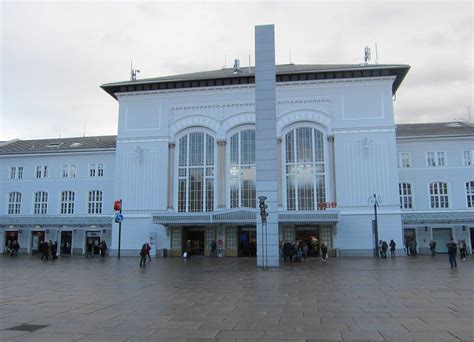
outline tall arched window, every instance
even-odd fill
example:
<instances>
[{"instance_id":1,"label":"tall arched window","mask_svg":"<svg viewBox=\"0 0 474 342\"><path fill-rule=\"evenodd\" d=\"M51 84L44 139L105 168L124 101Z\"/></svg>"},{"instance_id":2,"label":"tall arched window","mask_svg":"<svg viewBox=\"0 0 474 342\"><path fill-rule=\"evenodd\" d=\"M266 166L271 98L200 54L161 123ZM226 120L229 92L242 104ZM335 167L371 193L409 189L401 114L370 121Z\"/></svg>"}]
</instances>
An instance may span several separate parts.
<instances>
[{"instance_id":1,"label":"tall arched window","mask_svg":"<svg viewBox=\"0 0 474 342\"><path fill-rule=\"evenodd\" d=\"M433 208L449 208L448 190L448 186L447 183L443 182L433 182L431 183L430 184L430 207Z\"/></svg>"},{"instance_id":2,"label":"tall arched window","mask_svg":"<svg viewBox=\"0 0 474 342\"><path fill-rule=\"evenodd\" d=\"M19 215L21 212L21 200L22 194L19 192L10 192L9 195L8 210L8 214L11 215Z\"/></svg>"},{"instance_id":3,"label":"tall arched window","mask_svg":"<svg viewBox=\"0 0 474 342\"><path fill-rule=\"evenodd\" d=\"M194 212L213 211L214 207L214 138L208 134L199 132L192 132L180 138L178 149L179 154L178 159L178 212Z\"/></svg>"},{"instance_id":4,"label":"tall arched window","mask_svg":"<svg viewBox=\"0 0 474 342\"><path fill-rule=\"evenodd\" d=\"M35 193L34 210L34 214L47 214L47 210L48 194L47 192L40 191Z\"/></svg>"},{"instance_id":5,"label":"tall arched window","mask_svg":"<svg viewBox=\"0 0 474 342\"><path fill-rule=\"evenodd\" d=\"M230 208L245 207L256 208L256 176L255 153L255 130L245 130L231 136L230 141Z\"/></svg>"},{"instance_id":6,"label":"tall arched window","mask_svg":"<svg viewBox=\"0 0 474 342\"><path fill-rule=\"evenodd\" d=\"M287 210L314 210L318 208L318 203L326 202L325 183L324 146L323 133L316 129L307 127L300 127L292 130L285 135L285 146L286 152L285 165Z\"/></svg>"},{"instance_id":7,"label":"tall arched window","mask_svg":"<svg viewBox=\"0 0 474 342\"><path fill-rule=\"evenodd\" d=\"M467 204L468 208L474 208L474 181L469 181L465 183L466 194L467 200Z\"/></svg>"},{"instance_id":8,"label":"tall arched window","mask_svg":"<svg viewBox=\"0 0 474 342\"><path fill-rule=\"evenodd\" d=\"M411 209L413 208L412 197L412 191L411 184L409 183L399 183L400 208L403 209Z\"/></svg>"},{"instance_id":9,"label":"tall arched window","mask_svg":"<svg viewBox=\"0 0 474 342\"><path fill-rule=\"evenodd\" d=\"M64 191L62 192L61 193L61 208L60 210L61 214L74 214L74 209L75 193L72 191Z\"/></svg>"},{"instance_id":10,"label":"tall arched window","mask_svg":"<svg viewBox=\"0 0 474 342\"><path fill-rule=\"evenodd\" d=\"M88 192L88 214L101 214L102 212L102 202L103 196L102 191L97 190L93 190Z\"/></svg>"}]
</instances>

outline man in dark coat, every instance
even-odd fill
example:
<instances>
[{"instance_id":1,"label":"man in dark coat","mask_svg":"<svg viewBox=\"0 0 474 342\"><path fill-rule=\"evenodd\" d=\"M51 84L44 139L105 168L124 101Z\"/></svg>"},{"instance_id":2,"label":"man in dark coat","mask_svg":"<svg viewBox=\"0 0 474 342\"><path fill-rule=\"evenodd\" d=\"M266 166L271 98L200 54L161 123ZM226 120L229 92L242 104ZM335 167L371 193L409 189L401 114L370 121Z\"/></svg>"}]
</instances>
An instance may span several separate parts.
<instances>
[{"instance_id":1,"label":"man in dark coat","mask_svg":"<svg viewBox=\"0 0 474 342\"><path fill-rule=\"evenodd\" d=\"M448 248L448 255L451 268L457 268L456 256L457 252L457 245L451 238L446 245Z\"/></svg>"}]
</instances>

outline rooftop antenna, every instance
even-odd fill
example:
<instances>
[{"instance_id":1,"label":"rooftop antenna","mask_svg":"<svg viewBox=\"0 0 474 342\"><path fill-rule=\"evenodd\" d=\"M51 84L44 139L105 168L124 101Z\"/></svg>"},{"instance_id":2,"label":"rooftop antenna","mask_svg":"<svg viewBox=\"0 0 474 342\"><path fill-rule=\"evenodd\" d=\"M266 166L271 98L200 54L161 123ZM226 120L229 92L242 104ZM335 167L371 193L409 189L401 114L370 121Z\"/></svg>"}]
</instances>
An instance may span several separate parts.
<instances>
[{"instance_id":1,"label":"rooftop antenna","mask_svg":"<svg viewBox=\"0 0 474 342\"><path fill-rule=\"evenodd\" d=\"M137 77L137 73L140 73L140 70L136 69L133 68L133 65L131 60L130 72L131 72L130 76L130 80L132 81L136 81Z\"/></svg>"},{"instance_id":2,"label":"rooftop antenna","mask_svg":"<svg viewBox=\"0 0 474 342\"><path fill-rule=\"evenodd\" d=\"M249 54L249 59L248 72L251 73L251 54Z\"/></svg>"},{"instance_id":3,"label":"rooftop antenna","mask_svg":"<svg viewBox=\"0 0 474 342\"><path fill-rule=\"evenodd\" d=\"M84 122L83 127L83 137L85 137L86 133L86 125Z\"/></svg>"},{"instance_id":4,"label":"rooftop antenna","mask_svg":"<svg viewBox=\"0 0 474 342\"><path fill-rule=\"evenodd\" d=\"M291 50L289 50L289 64L293 64L292 61Z\"/></svg>"},{"instance_id":5,"label":"rooftop antenna","mask_svg":"<svg viewBox=\"0 0 474 342\"><path fill-rule=\"evenodd\" d=\"M376 53L375 58L375 64L378 65L378 53L377 44L375 41L375 55Z\"/></svg>"},{"instance_id":6,"label":"rooftop antenna","mask_svg":"<svg viewBox=\"0 0 474 342\"><path fill-rule=\"evenodd\" d=\"M371 59L371 54L370 49L369 47L365 47L364 54L364 58L365 64L369 64L368 63Z\"/></svg>"},{"instance_id":7,"label":"rooftop antenna","mask_svg":"<svg viewBox=\"0 0 474 342\"><path fill-rule=\"evenodd\" d=\"M224 59L224 64L223 69L227 68L226 67L226 53Z\"/></svg>"},{"instance_id":8,"label":"rooftop antenna","mask_svg":"<svg viewBox=\"0 0 474 342\"><path fill-rule=\"evenodd\" d=\"M471 116L470 105L468 105L468 119L470 123L471 121Z\"/></svg>"}]
</instances>

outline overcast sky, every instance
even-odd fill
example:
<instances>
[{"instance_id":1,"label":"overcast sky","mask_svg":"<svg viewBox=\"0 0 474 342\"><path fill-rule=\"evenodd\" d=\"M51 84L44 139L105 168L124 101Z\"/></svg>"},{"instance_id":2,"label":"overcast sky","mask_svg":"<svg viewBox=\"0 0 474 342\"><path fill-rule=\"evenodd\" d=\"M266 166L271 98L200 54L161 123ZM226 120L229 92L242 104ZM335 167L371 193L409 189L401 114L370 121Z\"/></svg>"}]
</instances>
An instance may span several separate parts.
<instances>
[{"instance_id":1,"label":"overcast sky","mask_svg":"<svg viewBox=\"0 0 474 342\"><path fill-rule=\"evenodd\" d=\"M275 23L276 37L276 59L278 64L288 63L290 54L294 64L309 64L362 63L364 46L371 46L374 63L375 42L378 46L378 61L382 64L410 64L411 69L398 91L395 103L396 123L449 121L456 119L468 120L468 105L472 108L473 86L472 49L473 43L473 6L471 2L336 2L209 2L193 3L159 2L149 3L127 2L0 2L1 18L1 89L0 140L82 136L85 128L86 135L100 135L117 134L118 103L99 88L100 84L129 79L130 59L141 72L139 78L155 77L183 73L219 69L223 67L226 55L228 68L239 57L243 66L248 65L249 53L254 58L254 25Z\"/></svg>"}]
</instances>

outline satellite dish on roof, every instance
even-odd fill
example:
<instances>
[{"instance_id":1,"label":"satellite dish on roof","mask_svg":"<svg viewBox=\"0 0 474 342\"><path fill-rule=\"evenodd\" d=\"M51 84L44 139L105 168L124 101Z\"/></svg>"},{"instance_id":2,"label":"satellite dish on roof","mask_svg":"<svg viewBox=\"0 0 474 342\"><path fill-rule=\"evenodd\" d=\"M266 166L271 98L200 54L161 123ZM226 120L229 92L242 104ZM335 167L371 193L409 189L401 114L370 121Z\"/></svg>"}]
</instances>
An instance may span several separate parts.
<instances>
[{"instance_id":1,"label":"satellite dish on roof","mask_svg":"<svg viewBox=\"0 0 474 342\"><path fill-rule=\"evenodd\" d=\"M365 47L364 54L364 58L365 64L369 64L368 63L371 59L371 52L369 47Z\"/></svg>"}]
</instances>

